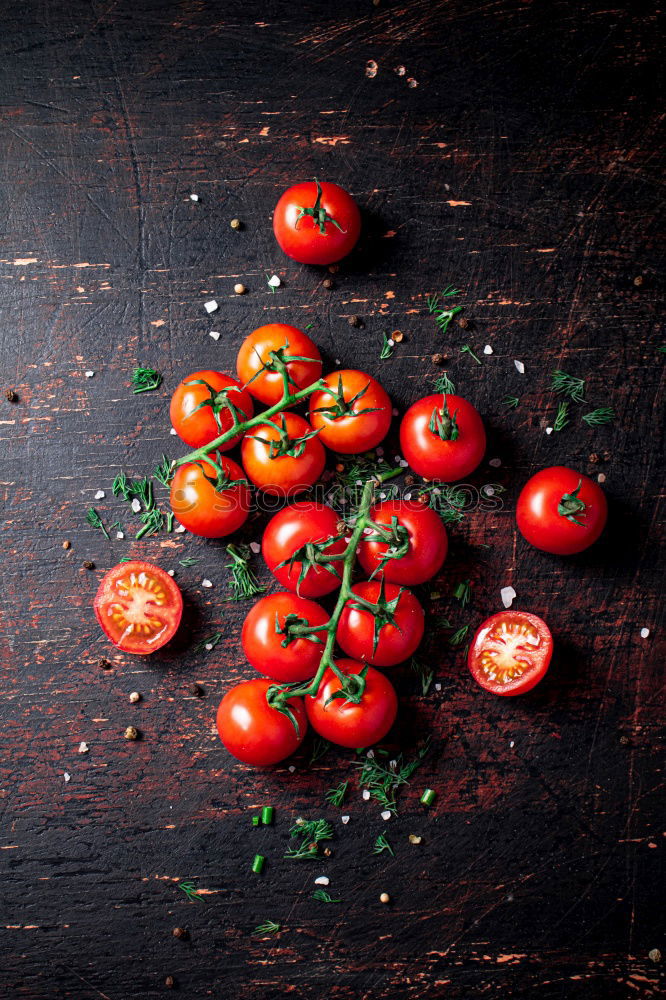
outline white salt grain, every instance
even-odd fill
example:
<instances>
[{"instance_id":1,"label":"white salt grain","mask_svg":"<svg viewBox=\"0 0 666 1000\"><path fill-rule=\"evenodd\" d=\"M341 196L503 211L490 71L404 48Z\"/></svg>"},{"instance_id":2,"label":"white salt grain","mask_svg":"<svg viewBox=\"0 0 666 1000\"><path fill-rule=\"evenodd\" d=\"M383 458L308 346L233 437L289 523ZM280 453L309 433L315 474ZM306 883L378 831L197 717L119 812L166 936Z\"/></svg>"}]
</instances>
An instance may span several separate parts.
<instances>
[{"instance_id":1,"label":"white salt grain","mask_svg":"<svg viewBox=\"0 0 666 1000\"><path fill-rule=\"evenodd\" d=\"M368 789L364 789L362 793L362 797L364 801L368 801L370 798L370 792Z\"/></svg>"},{"instance_id":2,"label":"white salt grain","mask_svg":"<svg viewBox=\"0 0 666 1000\"><path fill-rule=\"evenodd\" d=\"M220 337L220 332L216 331L211 331L210 330L209 335L213 340L218 341Z\"/></svg>"},{"instance_id":3,"label":"white salt grain","mask_svg":"<svg viewBox=\"0 0 666 1000\"><path fill-rule=\"evenodd\" d=\"M218 305L217 301L213 299L214 300L209 300L204 303L204 307L207 313L211 314L218 309Z\"/></svg>"},{"instance_id":4,"label":"white salt grain","mask_svg":"<svg viewBox=\"0 0 666 1000\"><path fill-rule=\"evenodd\" d=\"M322 885L326 886L330 884L330 879L325 876L319 876L314 880L314 884L318 885Z\"/></svg>"},{"instance_id":5,"label":"white salt grain","mask_svg":"<svg viewBox=\"0 0 666 1000\"><path fill-rule=\"evenodd\" d=\"M523 362L518 360L514 360L514 364L516 368L516 369L520 374L524 374L525 368Z\"/></svg>"},{"instance_id":6,"label":"white salt grain","mask_svg":"<svg viewBox=\"0 0 666 1000\"><path fill-rule=\"evenodd\" d=\"M212 588L213 584L212 583L209 579L205 578L201 581L201 586L205 588Z\"/></svg>"},{"instance_id":7,"label":"white salt grain","mask_svg":"<svg viewBox=\"0 0 666 1000\"><path fill-rule=\"evenodd\" d=\"M502 463L500 458L494 458L489 461L489 465L492 467L497 468L501 467Z\"/></svg>"},{"instance_id":8,"label":"white salt grain","mask_svg":"<svg viewBox=\"0 0 666 1000\"><path fill-rule=\"evenodd\" d=\"M93 377L95 373L91 370L87 370L86 372L85 370L85 377L90 378L92 378Z\"/></svg>"},{"instance_id":9,"label":"white salt grain","mask_svg":"<svg viewBox=\"0 0 666 1000\"><path fill-rule=\"evenodd\" d=\"M259 543L255 542L251 542L249 548L250 546L250 550L255 554L258 554L261 550L261 546Z\"/></svg>"},{"instance_id":10,"label":"white salt grain","mask_svg":"<svg viewBox=\"0 0 666 1000\"><path fill-rule=\"evenodd\" d=\"M171 429L170 427L170 433L172 436L176 436L177 434L177 433L176 429L172 427Z\"/></svg>"},{"instance_id":11,"label":"white salt grain","mask_svg":"<svg viewBox=\"0 0 666 1000\"><path fill-rule=\"evenodd\" d=\"M441 691L442 687L441 683L436 683L434 686L436 691Z\"/></svg>"},{"instance_id":12,"label":"white salt grain","mask_svg":"<svg viewBox=\"0 0 666 1000\"><path fill-rule=\"evenodd\" d=\"M141 504L138 499L134 498L131 503L131 508L134 513L139 513L141 510Z\"/></svg>"},{"instance_id":13,"label":"white salt grain","mask_svg":"<svg viewBox=\"0 0 666 1000\"><path fill-rule=\"evenodd\" d=\"M650 634L650 629L645 627L644 627L640 630L640 634L643 639L647 638Z\"/></svg>"},{"instance_id":14,"label":"white salt grain","mask_svg":"<svg viewBox=\"0 0 666 1000\"><path fill-rule=\"evenodd\" d=\"M87 753L89 749L88 745L86 742L82 741L79 745L78 752L81 753Z\"/></svg>"},{"instance_id":15,"label":"white salt grain","mask_svg":"<svg viewBox=\"0 0 666 1000\"><path fill-rule=\"evenodd\" d=\"M268 285L273 288L278 288L281 284L281 279L274 273L268 280Z\"/></svg>"},{"instance_id":16,"label":"white salt grain","mask_svg":"<svg viewBox=\"0 0 666 1000\"><path fill-rule=\"evenodd\" d=\"M71 780L71 776L68 772L64 772L64 779L65 783L67 783Z\"/></svg>"},{"instance_id":17,"label":"white salt grain","mask_svg":"<svg viewBox=\"0 0 666 1000\"><path fill-rule=\"evenodd\" d=\"M104 499L106 495L104 491L102 490L98 490L95 495L94 499L98 500L103 499Z\"/></svg>"},{"instance_id":18,"label":"white salt grain","mask_svg":"<svg viewBox=\"0 0 666 1000\"><path fill-rule=\"evenodd\" d=\"M381 817L384 821L388 821L391 818L392 814L390 810L385 810L381 812Z\"/></svg>"},{"instance_id":19,"label":"white salt grain","mask_svg":"<svg viewBox=\"0 0 666 1000\"><path fill-rule=\"evenodd\" d=\"M347 825L350 819L350 815L344 815L342 816L341 817L341 821L343 825Z\"/></svg>"},{"instance_id":20,"label":"white salt grain","mask_svg":"<svg viewBox=\"0 0 666 1000\"><path fill-rule=\"evenodd\" d=\"M116 534L116 539L119 540L123 540L125 536L123 532L121 531L117 531Z\"/></svg>"},{"instance_id":21,"label":"white salt grain","mask_svg":"<svg viewBox=\"0 0 666 1000\"><path fill-rule=\"evenodd\" d=\"M508 586L502 588L500 592L501 599L504 607L507 608L511 607L513 601L517 595L515 590L512 586Z\"/></svg>"},{"instance_id":22,"label":"white salt grain","mask_svg":"<svg viewBox=\"0 0 666 1000\"><path fill-rule=\"evenodd\" d=\"M192 192L189 196L190 200L194 202L198 202L199 198L198 194Z\"/></svg>"},{"instance_id":23,"label":"white salt grain","mask_svg":"<svg viewBox=\"0 0 666 1000\"><path fill-rule=\"evenodd\" d=\"M179 534L185 533L186 529L182 524L178 524L176 528L174 529L174 533L181 533Z\"/></svg>"},{"instance_id":24,"label":"white salt grain","mask_svg":"<svg viewBox=\"0 0 666 1000\"><path fill-rule=\"evenodd\" d=\"M175 575L175 571L172 569L171 569L167 571L167 575L174 577Z\"/></svg>"},{"instance_id":25,"label":"white salt grain","mask_svg":"<svg viewBox=\"0 0 666 1000\"><path fill-rule=\"evenodd\" d=\"M545 432L547 435L551 435L553 432L553 427L547 427L545 428Z\"/></svg>"},{"instance_id":26,"label":"white salt grain","mask_svg":"<svg viewBox=\"0 0 666 1000\"><path fill-rule=\"evenodd\" d=\"M493 353L493 349L491 345L485 345L484 350L484 354L487 355L492 355Z\"/></svg>"},{"instance_id":27,"label":"white salt grain","mask_svg":"<svg viewBox=\"0 0 666 1000\"><path fill-rule=\"evenodd\" d=\"M294 765L290 765L288 768L288 770L290 773L294 773L296 769Z\"/></svg>"}]
</instances>

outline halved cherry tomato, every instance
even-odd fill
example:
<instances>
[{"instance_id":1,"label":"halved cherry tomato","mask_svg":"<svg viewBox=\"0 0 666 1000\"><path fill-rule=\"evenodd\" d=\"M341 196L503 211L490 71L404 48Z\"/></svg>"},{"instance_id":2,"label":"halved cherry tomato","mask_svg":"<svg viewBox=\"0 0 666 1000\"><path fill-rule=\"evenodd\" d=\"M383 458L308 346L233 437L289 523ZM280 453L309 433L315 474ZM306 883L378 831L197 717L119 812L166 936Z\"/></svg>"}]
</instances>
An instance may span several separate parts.
<instances>
[{"instance_id":1,"label":"halved cherry tomato","mask_svg":"<svg viewBox=\"0 0 666 1000\"><path fill-rule=\"evenodd\" d=\"M337 261L349 254L358 240L361 225L360 212L354 200L344 189L333 183L312 181L296 184L283 193L274 209L273 222L274 234L282 250L294 260L305 264L326 265Z\"/></svg>"},{"instance_id":2,"label":"halved cherry tomato","mask_svg":"<svg viewBox=\"0 0 666 1000\"><path fill-rule=\"evenodd\" d=\"M326 556L339 555L344 552L346 544L338 529L338 518L332 508L317 502L297 501L277 513L268 524L265 530L262 543L262 553L268 567L283 587L297 592L304 597L320 597L338 588L341 581L341 565L339 561L317 563L307 560L308 552L315 560L318 555ZM300 558L292 559L298 553Z\"/></svg>"},{"instance_id":3,"label":"halved cherry tomato","mask_svg":"<svg viewBox=\"0 0 666 1000\"><path fill-rule=\"evenodd\" d=\"M304 418L293 413L284 412L271 418L267 423L256 426L243 438L241 450L242 463L250 480L267 494L288 498L306 490L319 479L325 464L325 451L316 434Z\"/></svg>"},{"instance_id":4,"label":"halved cherry tomato","mask_svg":"<svg viewBox=\"0 0 666 1000\"><path fill-rule=\"evenodd\" d=\"M447 532L439 516L422 501L398 499L384 501L370 510L370 519L384 528L391 536L390 541L383 541L372 534L363 537L358 550L358 558L367 575L382 575L388 581L410 585L420 584L435 576L444 562L448 548ZM389 551L399 552L406 549L405 554L397 558L385 558ZM406 537L400 530L396 530L396 525L402 526L406 532Z\"/></svg>"},{"instance_id":5,"label":"halved cherry tomato","mask_svg":"<svg viewBox=\"0 0 666 1000\"><path fill-rule=\"evenodd\" d=\"M280 370L280 363L285 364L291 393L315 383L322 372L321 356L318 349L310 337L298 328L285 324L274 323L255 329L242 343L237 356L237 375L247 390L253 397L267 405L273 405L282 399L284 382Z\"/></svg>"},{"instance_id":6,"label":"halved cherry tomato","mask_svg":"<svg viewBox=\"0 0 666 1000\"><path fill-rule=\"evenodd\" d=\"M548 670L553 650L553 638L545 622L535 615L521 611L507 610L493 615L480 626L471 643L468 655L468 665L472 675L479 685L492 693L504 696L518 695L527 692L539 682Z\"/></svg>"},{"instance_id":7,"label":"halved cherry tomato","mask_svg":"<svg viewBox=\"0 0 666 1000\"><path fill-rule=\"evenodd\" d=\"M460 396L436 394L417 400L405 413L400 428L400 442L402 453L412 469L421 476L445 482L451 482L465 478L475 470L482 460L486 445L485 429L478 411L467 401Z\"/></svg>"},{"instance_id":8,"label":"halved cherry tomato","mask_svg":"<svg viewBox=\"0 0 666 1000\"><path fill-rule=\"evenodd\" d=\"M299 629L316 627L328 623L329 616L320 605L289 592L278 592L264 597L255 604L248 614L243 625L241 641L246 658L260 673L282 683L306 680L315 675L320 662L326 635L325 631L312 632L309 637L297 634Z\"/></svg>"},{"instance_id":9,"label":"halved cherry tomato","mask_svg":"<svg viewBox=\"0 0 666 1000\"><path fill-rule=\"evenodd\" d=\"M251 395L231 376L212 370L200 370L189 375L180 382L173 394L170 405L170 417L172 425L181 439L193 448L202 447L222 435L233 426L233 407L238 411L237 417L239 421L251 418L255 412ZM241 435L237 435L217 450L227 451L240 440Z\"/></svg>"},{"instance_id":10,"label":"halved cherry tomato","mask_svg":"<svg viewBox=\"0 0 666 1000\"><path fill-rule=\"evenodd\" d=\"M351 659L338 659L335 665L346 674L360 674L365 668L365 688L359 703L348 701L343 697L330 700L341 688L341 681L331 669L326 670L316 696L307 696L305 700L306 712L311 725L320 736L338 745L351 748L367 747L383 739L395 721L398 705L397 696L392 684L380 671Z\"/></svg>"},{"instance_id":11,"label":"halved cherry tomato","mask_svg":"<svg viewBox=\"0 0 666 1000\"><path fill-rule=\"evenodd\" d=\"M524 486L519 496L516 511L517 524L521 533L528 542L537 548L553 554L566 555L578 553L592 545L601 535L607 519L607 503L604 491L591 479L565 466L554 466L542 470L534 475Z\"/></svg>"},{"instance_id":12,"label":"halved cherry tomato","mask_svg":"<svg viewBox=\"0 0 666 1000\"><path fill-rule=\"evenodd\" d=\"M228 751L240 761L259 767L266 767L277 763L289 756L300 746L308 729L302 698L289 699L288 705L297 722L298 733L289 717L269 705L266 697L268 689L274 682L268 679L258 678L234 685L219 703L216 720L219 737Z\"/></svg>"},{"instance_id":13,"label":"halved cherry tomato","mask_svg":"<svg viewBox=\"0 0 666 1000\"><path fill-rule=\"evenodd\" d=\"M336 637L341 648L351 657L381 667L392 666L409 658L415 652L423 637L425 616L421 605L415 596L406 588L377 581L368 581L354 584L351 591L359 598L380 606L376 613L355 603L354 598L350 598L345 605L339 620Z\"/></svg>"},{"instance_id":14,"label":"halved cherry tomato","mask_svg":"<svg viewBox=\"0 0 666 1000\"><path fill-rule=\"evenodd\" d=\"M107 572L100 583L94 602L94 612L105 634L117 647L125 652L144 655L151 653L165 645L175 634L181 621L183 606L181 592L172 578L160 567L144 561L136 560L119 564Z\"/></svg>"},{"instance_id":15,"label":"halved cherry tomato","mask_svg":"<svg viewBox=\"0 0 666 1000\"><path fill-rule=\"evenodd\" d=\"M247 520L251 505L251 495L244 472L236 462L216 452L210 456L220 468L221 473L205 459L185 464L177 468L171 482L170 495L171 508L179 522L193 534L210 538L220 538L236 531Z\"/></svg>"},{"instance_id":16,"label":"halved cherry tomato","mask_svg":"<svg viewBox=\"0 0 666 1000\"><path fill-rule=\"evenodd\" d=\"M389 396L377 380L359 370L341 370L325 375L323 381L330 389L317 391L310 397L309 418L314 429L320 428L320 439L328 448L343 454L356 454L373 448L381 442L388 432L392 417L392 408Z\"/></svg>"}]
</instances>

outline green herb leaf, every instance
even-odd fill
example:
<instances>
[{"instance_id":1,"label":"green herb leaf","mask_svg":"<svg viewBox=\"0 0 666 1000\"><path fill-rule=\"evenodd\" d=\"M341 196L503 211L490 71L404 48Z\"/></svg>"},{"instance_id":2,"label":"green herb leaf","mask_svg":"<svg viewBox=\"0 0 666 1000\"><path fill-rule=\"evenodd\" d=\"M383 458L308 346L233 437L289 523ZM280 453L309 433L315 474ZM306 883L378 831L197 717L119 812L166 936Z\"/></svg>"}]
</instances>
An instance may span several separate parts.
<instances>
[{"instance_id":1,"label":"green herb leaf","mask_svg":"<svg viewBox=\"0 0 666 1000\"><path fill-rule=\"evenodd\" d=\"M599 426L607 424L613 421L616 415L614 410L610 407L602 407L582 416L582 420L588 424L588 426Z\"/></svg>"},{"instance_id":2,"label":"green herb leaf","mask_svg":"<svg viewBox=\"0 0 666 1000\"><path fill-rule=\"evenodd\" d=\"M191 902L200 902L204 903L205 901L199 894L194 882L190 881L185 881L178 884L178 888L183 891Z\"/></svg>"},{"instance_id":3,"label":"green herb leaf","mask_svg":"<svg viewBox=\"0 0 666 1000\"><path fill-rule=\"evenodd\" d=\"M380 359L384 360L390 358L394 351L394 345L393 341L388 338L386 332L382 332L382 336L383 340L380 355Z\"/></svg>"},{"instance_id":4,"label":"green herb leaf","mask_svg":"<svg viewBox=\"0 0 666 1000\"><path fill-rule=\"evenodd\" d=\"M394 852L387 838L386 838L385 831L377 837L374 844L373 849L373 854L380 854L387 850L391 856L395 856Z\"/></svg>"},{"instance_id":5,"label":"green herb leaf","mask_svg":"<svg viewBox=\"0 0 666 1000\"><path fill-rule=\"evenodd\" d=\"M455 393L455 385L446 371L444 373L434 380L434 387L436 391L447 395Z\"/></svg>"},{"instance_id":6,"label":"green herb leaf","mask_svg":"<svg viewBox=\"0 0 666 1000\"><path fill-rule=\"evenodd\" d=\"M414 657L411 661L411 668L417 675L420 679L423 697L427 695L431 686L434 676L434 671L421 663Z\"/></svg>"},{"instance_id":7,"label":"green herb leaf","mask_svg":"<svg viewBox=\"0 0 666 1000\"><path fill-rule=\"evenodd\" d=\"M344 802L349 784L348 780L343 781L337 786L328 790L325 794L325 800L335 807L340 807Z\"/></svg>"},{"instance_id":8,"label":"green herb leaf","mask_svg":"<svg viewBox=\"0 0 666 1000\"><path fill-rule=\"evenodd\" d=\"M557 393L566 395L574 401L579 403L584 402L585 380L572 376L561 370L553 370L551 374L551 389Z\"/></svg>"},{"instance_id":9,"label":"green herb leaf","mask_svg":"<svg viewBox=\"0 0 666 1000\"><path fill-rule=\"evenodd\" d=\"M210 652L218 645L223 638L223 633L218 631L202 640L193 647L193 652L198 653L203 651Z\"/></svg>"},{"instance_id":10,"label":"green herb leaf","mask_svg":"<svg viewBox=\"0 0 666 1000\"><path fill-rule=\"evenodd\" d=\"M322 889L317 889L312 894L312 899L326 903L337 903L342 901L340 898L336 899L332 898L330 894L326 891Z\"/></svg>"},{"instance_id":11,"label":"green herb leaf","mask_svg":"<svg viewBox=\"0 0 666 1000\"><path fill-rule=\"evenodd\" d=\"M94 528L101 530L107 539L110 537L106 528L98 512L94 507L90 507L87 512L86 517L87 522Z\"/></svg>"},{"instance_id":12,"label":"green herb leaf","mask_svg":"<svg viewBox=\"0 0 666 1000\"><path fill-rule=\"evenodd\" d=\"M566 401L562 401L558 404L558 408L555 420L553 426L554 431L559 432L566 426L569 424L568 413L570 404Z\"/></svg>"},{"instance_id":13,"label":"green herb leaf","mask_svg":"<svg viewBox=\"0 0 666 1000\"><path fill-rule=\"evenodd\" d=\"M271 920L267 920L262 924L258 925L253 932L254 935L259 936L278 933L281 929L281 924Z\"/></svg>"},{"instance_id":14,"label":"green herb leaf","mask_svg":"<svg viewBox=\"0 0 666 1000\"><path fill-rule=\"evenodd\" d=\"M244 600L265 592L265 586L260 585L256 576L247 563L252 554L249 546L231 544L226 547L226 551L233 561L226 564L226 568L232 568L232 578L230 582L233 601Z\"/></svg>"},{"instance_id":15,"label":"green herb leaf","mask_svg":"<svg viewBox=\"0 0 666 1000\"><path fill-rule=\"evenodd\" d=\"M503 405L509 408L514 409L518 407L520 401L518 397L507 395L502 401L502 405Z\"/></svg>"},{"instance_id":16,"label":"green herb leaf","mask_svg":"<svg viewBox=\"0 0 666 1000\"><path fill-rule=\"evenodd\" d=\"M161 384L163 380L162 375L155 370L150 368L139 367L134 370L131 379L134 393L137 394L157 389Z\"/></svg>"}]
</instances>

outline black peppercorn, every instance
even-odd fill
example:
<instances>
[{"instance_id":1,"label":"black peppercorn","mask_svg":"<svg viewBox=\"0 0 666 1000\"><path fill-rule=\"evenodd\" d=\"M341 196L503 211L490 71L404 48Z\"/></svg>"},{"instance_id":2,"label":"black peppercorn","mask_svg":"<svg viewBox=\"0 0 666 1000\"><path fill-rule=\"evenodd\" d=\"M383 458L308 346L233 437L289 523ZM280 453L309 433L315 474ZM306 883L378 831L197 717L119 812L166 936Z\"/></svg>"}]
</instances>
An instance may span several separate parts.
<instances>
[{"instance_id":1,"label":"black peppercorn","mask_svg":"<svg viewBox=\"0 0 666 1000\"><path fill-rule=\"evenodd\" d=\"M94 562L90 561L85 561L83 564L83 568L87 570L94 570L95 566Z\"/></svg>"}]
</instances>

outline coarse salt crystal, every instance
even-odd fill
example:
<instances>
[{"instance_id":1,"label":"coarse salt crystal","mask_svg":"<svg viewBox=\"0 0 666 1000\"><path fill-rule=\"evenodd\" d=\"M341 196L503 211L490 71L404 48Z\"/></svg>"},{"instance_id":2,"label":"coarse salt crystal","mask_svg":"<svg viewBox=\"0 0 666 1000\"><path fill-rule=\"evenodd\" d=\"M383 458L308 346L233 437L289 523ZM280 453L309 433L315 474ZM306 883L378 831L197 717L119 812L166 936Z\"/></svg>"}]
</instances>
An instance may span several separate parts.
<instances>
[{"instance_id":1,"label":"coarse salt crystal","mask_svg":"<svg viewBox=\"0 0 666 1000\"><path fill-rule=\"evenodd\" d=\"M371 749L367 751L366 757L370 759L374 759L375 755L375 751Z\"/></svg>"},{"instance_id":2,"label":"coarse salt crystal","mask_svg":"<svg viewBox=\"0 0 666 1000\"><path fill-rule=\"evenodd\" d=\"M68 772L64 772L64 779L65 783L68 783L70 781L71 777L71 776Z\"/></svg>"},{"instance_id":3,"label":"coarse salt crystal","mask_svg":"<svg viewBox=\"0 0 666 1000\"><path fill-rule=\"evenodd\" d=\"M116 540L120 540L124 539L124 532L120 531L116 531Z\"/></svg>"},{"instance_id":4,"label":"coarse salt crystal","mask_svg":"<svg viewBox=\"0 0 666 1000\"><path fill-rule=\"evenodd\" d=\"M175 576L175 571L172 569L171 569L167 571L167 575L171 576L171 577Z\"/></svg>"},{"instance_id":5,"label":"coarse salt crystal","mask_svg":"<svg viewBox=\"0 0 666 1000\"><path fill-rule=\"evenodd\" d=\"M194 202L198 202L199 198L198 194L192 192L189 196L190 200Z\"/></svg>"},{"instance_id":6,"label":"coarse salt crystal","mask_svg":"<svg viewBox=\"0 0 666 1000\"><path fill-rule=\"evenodd\" d=\"M406 459L401 459L399 465L400 463L400 467L405 468L409 467L409 463Z\"/></svg>"},{"instance_id":7,"label":"coarse salt crystal","mask_svg":"<svg viewBox=\"0 0 666 1000\"><path fill-rule=\"evenodd\" d=\"M495 468L499 468L502 464L501 459L497 458L494 458L489 461L490 466Z\"/></svg>"},{"instance_id":8,"label":"coarse salt crystal","mask_svg":"<svg viewBox=\"0 0 666 1000\"><path fill-rule=\"evenodd\" d=\"M387 495L385 492L381 492L379 495L379 497L381 500L385 500Z\"/></svg>"},{"instance_id":9,"label":"coarse salt crystal","mask_svg":"<svg viewBox=\"0 0 666 1000\"><path fill-rule=\"evenodd\" d=\"M218 341L220 337L220 332L216 331L209 331L209 336L216 341Z\"/></svg>"},{"instance_id":10,"label":"coarse salt crystal","mask_svg":"<svg viewBox=\"0 0 666 1000\"><path fill-rule=\"evenodd\" d=\"M206 651L210 652L211 651L214 649L213 644L209 643L206 643L204 647Z\"/></svg>"},{"instance_id":11,"label":"coarse salt crystal","mask_svg":"<svg viewBox=\"0 0 666 1000\"><path fill-rule=\"evenodd\" d=\"M83 741L79 744L78 752L80 753L84 753L88 752L89 748L87 743Z\"/></svg>"},{"instance_id":12,"label":"coarse salt crystal","mask_svg":"<svg viewBox=\"0 0 666 1000\"><path fill-rule=\"evenodd\" d=\"M489 485L485 487L485 492L486 496L494 496L495 492L495 488Z\"/></svg>"},{"instance_id":13,"label":"coarse salt crystal","mask_svg":"<svg viewBox=\"0 0 666 1000\"><path fill-rule=\"evenodd\" d=\"M370 792L368 789L364 789L362 793L362 799L367 802L370 798Z\"/></svg>"},{"instance_id":14,"label":"coarse salt crystal","mask_svg":"<svg viewBox=\"0 0 666 1000\"><path fill-rule=\"evenodd\" d=\"M515 741L513 740L511 740L509 744L510 749L511 748L514 748L515 744Z\"/></svg>"},{"instance_id":15,"label":"coarse salt crystal","mask_svg":"<svg viewBox=\"0 0 666 1000\"><path fill-rule=\"evenodd\" d=\"M172 436L176 436L177 434L177 433L176 429L172 427L171 429L170 427L170 433Z\"/></svg>"},{"instance_id":16,"label":"coarse salt crystal","mask_svg":"<svg viewBox=\"0 0 666 1000\"><path fill-rule=\"evenodd\" d=\"M201 586L205 588L212 588L213 584L212 583L209 579L205 578L201 581Z\"/></svg>"},{"instance_id":17,"label":"coarse salt crystal","mask_svg":"<svg viewBox=\"0 0 666 1000\"><path fill-rule=\"evenodd\" d=\"M640 634L642 638L647 638L650 634L650 629L646 627L642 627L640 631Z\"/></svg>"},{"instance_id":18,"label":"coarse salt crystal","mask_svg":"<svg viewBox=\"0 0 666 1000\"><path fill-rule=\"evenodd\" d=\"M341 359L338 358L335 359L335 364L338 365L342 364Z\"/></svg>"},{"instance_id":19,"label":"coarse salt crystal","mask_svg":"<svg viewBox=\"0 0 666 1000\"><path fill-rule=\"evenodd\" d=\"M516 368L516 369L520 374L524 374L525 368L524 364L523 362L518 360L514 360L514 364Z\"/></svg>"},{"instance_id":20,"label":"coarse salt crystal","mask_svg":"<svg viewBox=\"0 0 666 1000\"><path fill-rule=\"evenodd\" d=\"M186 529L182 524L178 524L176 528L174 529L174 533L185 533Z\"/></svg>"},{"instance_id":21,"label":"coarse salt crystal","mask_svg":"<svg viewBox=\"0 0 666 1000\"><path fill-rule=\"evenodd\" d=\"M131 503L131 508L134 513L139 513L141 510L141 504L138 499L134 498Z\"/></svg>"},{"instance_id":22,"label":"coarse salt crystal","mask_svg":"<svg viewBox=\"0 0 666 1000\"><path fill-rule=\"evenodd\" d=\"M553 427L547 427L545 428L545 432L547 435L551 435L553 432Z\"/></svg>"},{"instance_id":23,"label":"coarse salt crystal","mask_svg":"<svg viewBox=\"0 0 666 1000\"><path fill-rule=\"evenodd\" d=\"M485 345L484 350L484 354L487 355L492 355L493 353L493 349L491 345Z\"/></svg>"},{"instance_id":24,"label":"coarse salt crystal","mask_svg":"<svg viewBox=\"0 0 666 1000\"><path fill-rule=\"evenodd\" d=\"M106 494L103 490L98 490L93 498L97 500L105 498Z\"/></svg>"},{"instance_id":25,"label":"coarse salt crystal","mask_svg":"<svg viewBox=\"0 0 666 1000\"><path fill-rule=\"evenodd\" d=\"M434 685L436 691L441 691L442 687L441 683L437 683Z\"/></svg>"},{"instance_id":26,"label":"coarse salt crystal","mask_svg":"<svg viewBox=\"0 0 666 1000\"><path fill-rule=\"evenodd\" d=\"M314 880L314 884L319 885L330 885L330 879L325 876L319 876Z\"/></svg>"},{"instance_id":27,"label":"coarse salt crystal","mask_svg":"<svg viewBox=\"0 0 666 1000\"><path fill-rule=\"evenodd\" d=\"M290 765L288 768L288 770L290 773L294 773L296 769L294 765Z\"/></svg>"},{"instance_id":28,"label":"coarse salt crystal","mask_svg":"<svg viewBox=\"0 0 666 1000\"><path fill-rule=\"evenodd\" d=\"M90 378L92 378L93 377L95 373L91 370L87 370L86 372L85 370L85 377Z\"/></svg>"},{"instance_id":29,"label":"coarse salt crystal","mask_svg":"<svg viewBox=\"0 0 666 1000\"><path fill-rule=\"evenodd\" d=\"M502 588L500 592L501 599L504 607L509 608L517 595L515 590L512 586L508 586Z\"/></svg>"},{"instance_id":30,"label":"coarse salt crystal","mask_svg":"<svg viewBox=\"0 0 666 1000\"><path fill-rule=\"evenodd\" d=\"M407 501L411 500L412 496L412 494L410 493L406 493L404 496L404 500Z\"/></svg>"},{"instance_id":31,"label":"coarse salt crystal","mask_svg":"<svg viewBox=\"0 0 666 1000\"><path fill-rule=\"evenodd\" d=\"M250 550L255 554L258 554L261 550L261 546L259 543L255 542L251 542L249 548L250 546Z\"/></svg>"},{"instance_id":32,"label":"coarse salt crystal","mask_svg":"<svg viewBox=\"0 0 666 1000\"><path fill-rule=\"evenodd\" d=\"M341 821L343 825L347 825L350 819L350 815L344 815L342 816L341 817Z\"/></svg>"},{"instance_id":33,"label":"coarse salt crystal","mask_svg":"<svg viewBox=\"0 0 666 1000\"><path fill-rule=\"evenodd\" d=\"M268 286L275 288L281 286L281 279L274 273L268 280Z\"/></svg>"},{"instance_id":34,"label":"coarse salt crystal","mask_svg":"<svg viewBox=\"0 0 666 1000\"><path fill-rule=\"evenodd\" d=\"M388 821L391 818L392 814L390 810L385 810L380 813L381 817L384 821Z\"/></svg>"},{"instance_id":35,"label":"coarse salt crystal","mask_svg":"<svg viewBox=\"0 0 666 1000\"><path fill-rule=\"evenodd\" d=\"M389 338L387 341L387 346L391 347L395 346L395 342L394 340Z\"/></svg>"},{"instance_id":36,"label":"coarse salt crystal","mask_svg":"<svg viewBox=\"0 0 666 1000\"><path fill-rule=\"evenodd\" d=\"M217 301L213 299L214 300L209 300L204 303L204 307L207 313L211 314L218 309L218 305Z\"/></svg>"}]
</instances>

